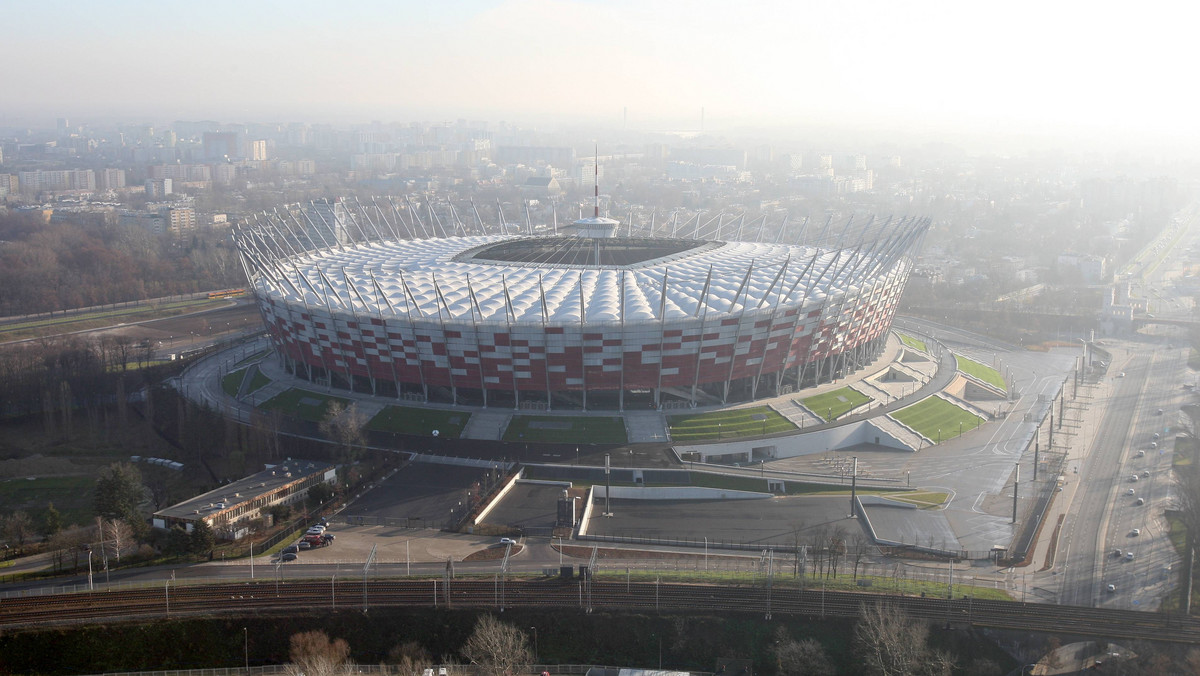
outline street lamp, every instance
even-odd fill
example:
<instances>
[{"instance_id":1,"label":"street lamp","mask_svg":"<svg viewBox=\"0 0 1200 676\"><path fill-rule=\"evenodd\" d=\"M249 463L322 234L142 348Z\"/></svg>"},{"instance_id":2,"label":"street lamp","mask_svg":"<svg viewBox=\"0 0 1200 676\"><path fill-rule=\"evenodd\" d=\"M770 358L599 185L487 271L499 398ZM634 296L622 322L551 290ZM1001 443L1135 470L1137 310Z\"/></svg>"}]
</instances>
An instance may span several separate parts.
<instances>
[{"instance_id":1,"label":"street lamp","mask_svg":"<svg viewBox=\"0 0 1200 676\"><path fill-rule=\"evenodd\" d=\"M246 673L249 674L248 657L248 631L246 627L243 627L244 637L244 664Z\"/></svg>"},{"instance_id":2,"label":"street lamp","mask_svg":"<svg viewBox=\"0 0 1200 676\"><path fill-rule=\"evenodd\" d=\"M538 636L537 627L533 626L529 628L534 632L534 661L537 662L538 660Z\"/></svg>"}]
</instances>

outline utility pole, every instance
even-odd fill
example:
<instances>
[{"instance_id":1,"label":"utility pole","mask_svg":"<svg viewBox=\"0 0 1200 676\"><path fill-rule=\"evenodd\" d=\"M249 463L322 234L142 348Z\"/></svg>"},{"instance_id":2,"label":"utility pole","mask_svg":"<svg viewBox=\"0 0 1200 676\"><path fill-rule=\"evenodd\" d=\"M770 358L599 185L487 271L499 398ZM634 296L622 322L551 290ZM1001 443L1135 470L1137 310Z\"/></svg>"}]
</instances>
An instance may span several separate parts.
<instances>
[{"instance_id":1,"label":"utility pole","mask_svg":"<svg viewBox=\"0 0 1200 676\"><path fill-rule=\"evenodd\" d=\"M1019 463L1015 463L1016 467L1015 469L1013 502L1012 523L1016 523L1017 517L1018 488L1020 475L1019 469Z\"/></svg>"},{"instance_id":2,"label":"utility pole","mask_svg":"<svg viewBox=\"0 0 1200 676\"><path fill-rule=\"evenodd\" d=\"M857 517L856 502L856 487L857 465L857 455L852 458L853 462L852 477L852 486L850 508L850 517Z\"/></svg>"},{"instance_id":3,"label":"utility pole","mask_svg":"<svg viewBox=\"0 0 1200 676\"><path fill-rule=\"evenodd\" d=\"M610 499L611 501L611 477L610 454L606 452L605 457L606 495L605 493L606 501L605 516L612 517Z\"/></svg>"},{"instance_id":4,"label":"utility pole","mask_svg":"<svg viewBox=\"0 0 1200 676\"><path fill-rule=\"evenodd\" d=\"M1039 441L1039 430L1035 429L1035 460L1033 468L1033 481L1036 482L1037 478L1039 459L1040 442Z\"/></svg>"}]
</instances>

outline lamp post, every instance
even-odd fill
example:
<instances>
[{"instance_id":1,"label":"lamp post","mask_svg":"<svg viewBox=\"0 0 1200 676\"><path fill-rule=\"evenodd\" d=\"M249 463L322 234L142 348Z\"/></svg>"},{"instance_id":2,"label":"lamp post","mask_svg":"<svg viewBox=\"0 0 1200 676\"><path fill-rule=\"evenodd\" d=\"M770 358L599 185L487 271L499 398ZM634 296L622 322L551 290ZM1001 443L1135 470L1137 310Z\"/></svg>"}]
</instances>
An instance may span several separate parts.
<instances>
[{"instance_id":1,"label":"lamp post","mask_svg":"<svg viewBox=\"0 0 1200 676\"><path fill-rule=\"evenodd\" d=\"M534 663L538 662L538 652L539 654L538 645L538 634L537 627L531 625L530 629L534 632Z\"/></svg>"},{"instance_id":2,"label":"lamp post","mask_svg":"<svg viewBox=\"0 0 1200 676\"><path fill-rule=\"evenodd\" d=\"M248 657L248 629L245 627L243 627L244 637L244 665L246 673L249 674Z\"/></svg>"}]
</instances>

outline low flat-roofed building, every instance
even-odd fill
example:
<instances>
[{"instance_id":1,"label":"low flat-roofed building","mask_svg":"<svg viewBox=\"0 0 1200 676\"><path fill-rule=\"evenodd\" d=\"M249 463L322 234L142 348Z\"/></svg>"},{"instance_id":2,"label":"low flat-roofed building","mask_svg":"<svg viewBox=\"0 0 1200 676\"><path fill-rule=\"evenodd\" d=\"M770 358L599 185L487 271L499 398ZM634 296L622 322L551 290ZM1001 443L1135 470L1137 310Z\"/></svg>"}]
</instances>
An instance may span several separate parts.
<instances>
[{"instance_id":1,"label":"low flat-roofed building","mask_svg":"<svg viewBox=\"0 0 1200 676\"><path fill-rule=\"evenodd\" d=\"M154 513L151 524L157 528L168 529L178 524L190 533L197 521L204 520L217 536L228 539L237 539L244 535L249 522L260 517L265 509L278 505L291 505L305 501L309 488L322 482L333 483L336 479L336 466L328 463L303 460L289 459L284 462L267 468L255 474L238 480Z\"/></svg>"}]
</instances>

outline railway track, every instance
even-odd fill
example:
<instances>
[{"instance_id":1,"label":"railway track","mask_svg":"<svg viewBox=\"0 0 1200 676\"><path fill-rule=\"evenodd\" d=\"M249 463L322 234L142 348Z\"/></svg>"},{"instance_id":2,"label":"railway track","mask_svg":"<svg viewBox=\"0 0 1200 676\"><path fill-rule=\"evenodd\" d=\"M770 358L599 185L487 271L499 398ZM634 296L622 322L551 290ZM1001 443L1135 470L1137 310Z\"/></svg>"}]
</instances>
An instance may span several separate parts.
<instances>
[{"instance_id":1,"label":"railway track","mask_svg":"<svg viewBox=\"0 0 1200 676\"><path fill-rule=\"evenodd\" d=\"M203 615L238 615L312 610L365 609L387 607L443 607L496 610L524 607L575 609L581 611L700 612L712 614L758 614L766 618L781 616L857 617L863 606L879 602L897 605L912 617L949 625L1064 633L1087 637L1200 642L1200 619L1168 614L963 598L952 600L903 596L739 586L539 580L505 581L498 579L408 580L261 581L199 585L170 585L133 589L90 591L3 599L0 603L0 628L20 628L103 621L132 621Z\"/></svg>"}]
</instances>

